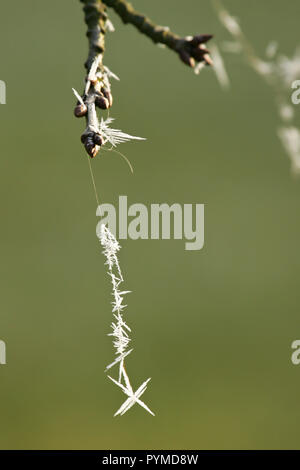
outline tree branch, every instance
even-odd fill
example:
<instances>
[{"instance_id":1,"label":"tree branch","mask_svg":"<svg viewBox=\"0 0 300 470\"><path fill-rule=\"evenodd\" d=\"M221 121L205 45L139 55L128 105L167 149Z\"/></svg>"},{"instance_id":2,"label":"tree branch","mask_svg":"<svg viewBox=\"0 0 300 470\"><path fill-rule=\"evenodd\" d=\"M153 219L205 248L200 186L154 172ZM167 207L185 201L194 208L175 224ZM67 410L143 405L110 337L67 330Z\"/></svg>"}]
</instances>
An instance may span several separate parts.
<instances>
[{"instance_id":1,"label":"tree branch","mask_svg":"<svg viewBox=\"0 0 300 470\"><path fill-rule=\"evenodd\" d=\"M103 64L103 57L105 50L105 37L108 17L107 17L105 4L98 0L79 0L84 4L83 8L85 20L87 27L87 35L89 42L89 49L88 58L85 64L88 74L86 77L86 81L84 93L82 97L78 96L78 101L74 111L76 117L86 116L87 127L81 137L81 140L88 154L93 157L97 154L103 141L98 128L98 120L96 110L96 106L102 109L107 109L112 106L112 98L109 80L107 70Z\"/></svg>"},{"instance_id":2,"label":"tree branch","mask_svg":"<svg viewBox=\"0 0 300 470\"><path fill-rule=\"evenodd\" d=\"M107 19L106 8L104 4L100 1L96 0L80 0L80 2L84 4L83 9L85 22L87 26L87 35L89 42L89 53L88 58L84 66L89 70L95 58L99 55L101 58L101 63L105 49L105 43L106 23Z\"/></svg>"},{"instance_id":3,"label":"tree branch","mask_svg":"<svg viewBox=\"0 0 300 470\"><path fill-rule=\"evenodd\" d=\"M168 27L157 26L145 16L135 11L131 4L124 0L80 0L83 5L84 17L87 28L87 35L89 43L88 57L85 63L87 73L84 93L81 97L75 90L74 92L78 100L74 112L76 117L86 116L87 127L80 138L89 156L94 158L103 143L103 139L99 131L99 124L96 111L96 106L104 110L111 107L113 101L109 78L111 74L103 63L103 57L105 50L105 37L108 21L106 6L113 8L121 18L123 22L132 24L143 34L147 36L155 43L164 44L170 49L176 52L184 63L193 68L200 64L212 65L212 61L204 44L211 39L212 35L202 35L188 36L183 38L171 32Z\"/></svg>"},{"instance_id":4,"label":"tree branch","mask_svg":"<svg viewBox=\"0 0 300 470\"><path fill-rule=\"evenodd\" d=\"M197 62L203 62L208 65L212 65L212 61L209 55L209 52L204 45L213 36L208 34L202 35L190 36L182 38L170 31L168 27L164 27L156 25L144 15L137 12L130 3L125 0L102 0L103 3L112 8L120 17L125 24L129 23L133 25L143 34L147 36L155 43L163 44L179 54L181 60L190 67L194 68Z\"/></svg>"}]
</instances>

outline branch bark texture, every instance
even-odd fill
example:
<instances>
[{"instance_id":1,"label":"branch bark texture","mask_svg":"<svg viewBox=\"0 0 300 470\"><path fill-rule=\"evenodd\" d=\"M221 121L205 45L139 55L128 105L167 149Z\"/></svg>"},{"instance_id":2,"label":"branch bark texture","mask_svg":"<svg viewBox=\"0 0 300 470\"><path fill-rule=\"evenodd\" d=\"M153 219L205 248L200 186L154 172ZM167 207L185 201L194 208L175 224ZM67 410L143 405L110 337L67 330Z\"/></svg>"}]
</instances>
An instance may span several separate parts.
<instances>
[{"instance_id":1,"label":"branch bark texture","mask_svg":"<svg viewBox=\"0 0 300 470\"><path fill-rule=\"evenodd\" d=\"M209 52L204 45L213 36L208 34L192 36L182 38L176 34L170 31L168 27L159 26L154 23L144 15L136 11L131 4L124 0L102 0L103 3L109 7L113 8L116 13L120 16L124 24L132 24L143 34L147 36L155 43L163 44L173 51L177 52L184 63L193 68L196 64L196 62L204 62L208 65L212 65L212 61L209 55Z\"/></svg>"}]
</instances>

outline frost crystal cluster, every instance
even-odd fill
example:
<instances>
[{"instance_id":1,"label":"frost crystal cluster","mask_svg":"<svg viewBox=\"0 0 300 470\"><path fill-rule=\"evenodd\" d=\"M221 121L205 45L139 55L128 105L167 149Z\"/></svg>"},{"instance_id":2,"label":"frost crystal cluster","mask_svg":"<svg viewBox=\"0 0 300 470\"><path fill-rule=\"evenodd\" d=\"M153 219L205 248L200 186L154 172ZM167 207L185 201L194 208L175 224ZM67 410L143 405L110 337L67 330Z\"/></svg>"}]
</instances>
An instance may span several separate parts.
<instances>
[{"instance_id":1,"label":"frost crystal cluster","mask_svg":"<svg viewBox=\"0 0 300 470\"><path fill-rule=\"evenodd\" d=\"M134 392L125 368L125 358L133 351L127 347L131 341L129 335L131 331L123 316L126 305L124 305L124 295L128 294L130 291L121 290L121 285L124 281L120 267L117 254L120 249L120 245L114 236L103 223L98 236L100 240L108 269L108 273L111 279L112 287L112 294L113 298L112 305L113 320L111 326L113 331L108 335L113 337L113 345L115 349L116 359L106 367L106 371L118 365L118 379L108 376L124 393L128 397L114 415L122 415L128 411L136 402L152 415L155 415L140 398L145 391L150 378L149 378Z\"/></svg>"}]
</instances>

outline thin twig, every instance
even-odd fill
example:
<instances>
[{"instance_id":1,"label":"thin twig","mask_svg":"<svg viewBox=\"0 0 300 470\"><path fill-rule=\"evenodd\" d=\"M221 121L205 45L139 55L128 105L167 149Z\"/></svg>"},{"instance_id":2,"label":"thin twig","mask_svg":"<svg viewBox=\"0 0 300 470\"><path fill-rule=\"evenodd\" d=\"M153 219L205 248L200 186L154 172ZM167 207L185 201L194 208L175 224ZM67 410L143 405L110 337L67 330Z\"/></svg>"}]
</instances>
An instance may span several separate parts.
<instances>
[{"instance_id":1,"label":"thin twig","mask_svg":"<svg viewBox=\"0 0 300 470\"><path fill-rule=\"evenodd\" d=\"M129 23L133 25L143 34L147 36L155 43L163 44L172 50L178 53L182 61L190 67L194 68L197 62L203 62L208 65L212 65L212 61L209 55L209 52L204 45L213 36L208 34L202 35L190 36L183 38L174 33L167 27L159 26L154 23L144 15L136 11L131 4L124 0L102 0L107 6L113 8L125 24Z\"/></svg>"},{"instance_id":2,"label":"thin twig","mask_svg":"<svg viewBox=\"0 0 300 470\"><path fill-rule=\"evenodd\" d=\"M97 154L103 142L98 130L99 125L96 110L96 105L102 109L108 109L112 104L112 97L111 93L108 73L103 64L103 57L105 50L105 37L108 19L106 11L106 7L100 0L80 0L84 5L83 7L85 22L87 26L87 35L89 42L89 48L88 57L85 63L87 73L84 93L83 96L78 98L78 102L75 108L74 113L76 117L86 116L87 127L81 137L81 140L88 154L93 157Z\"/></svg>"},{"instance_id":3,"label":"thin twig","mask_svg":"<svg viewBox=\"0 0 300 470\"><path fill-rule=\"evenodd\" d=\"M85 64L87 71L89 71L94 60L98 55L102 64L103 55L105 51L105 43L106 23L107 19L106 8L101 1L95 0L80 0L80 2L84 4L83 8L85 20L88 29L87 31L87 35L89 42L89 51L88 58Z\"/></svg>"}]
</instances>

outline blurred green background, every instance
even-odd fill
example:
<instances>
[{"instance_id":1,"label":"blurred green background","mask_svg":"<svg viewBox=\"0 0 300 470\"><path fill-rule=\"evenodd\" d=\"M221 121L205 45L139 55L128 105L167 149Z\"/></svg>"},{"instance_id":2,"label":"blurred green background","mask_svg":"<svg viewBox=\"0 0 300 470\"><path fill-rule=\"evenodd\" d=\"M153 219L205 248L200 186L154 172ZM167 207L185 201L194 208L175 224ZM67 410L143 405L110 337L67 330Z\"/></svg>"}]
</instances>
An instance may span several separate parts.
<instances>
[{"instance_id":1,"label":"blurred green background","mask_svg":"<svg viewBox=\"0 0 300 470\"><path fill-rule=\"evenodd\" d=\"M0 338L7 344L7 365L0 367L0 448L5 449L158 449L299 448L299 410L300 368L291 363L291 342L300 337L299 312L299 285L300 263L299 230L300 181L291 177L289 161L276 136L277 119L272 92L238 55L225 55L231 82L231 91L222 92L212 70L207 69L198 77L181 64L173 52L158 48L111 13L116 32L108 36L105 62L122 80L113 83L114 105L110 114L117 119L116 126L127 132L147 137L147 142L127 144L120 148L135 166L134 176L116 154L105 152L92 162L101 202L117 203L119 195L128 195L128 203L205 203L205 248L198 252L184 250L184 241L123 241L120 260L126 282L124 287L129 289L127 320L133 331L133 352L126 366L135 386L152 377L143 399L157 415L153 418L137 405L121 418L112 417L126 397L103 374L104 367L112 360L113 351L110 337L110 286L96 234L96 206L86 157L79 139L85 123L72 117L75 100L70 87L82 90L87 46L81 3L75 0L27 1L1 3L0 35L1 55L0 79L7 83L7 105L1 105L1 257ZM297 1L263 0L243 1L229 0L224 3L237 18L261 56L269 40L278 39L282 53L292 54L298 41L299 5ZM134 5L155 20L182 34L214 32L217 45L230 37L218 21L209 1L139 0Z\"/></svg>"}]
</instances>

